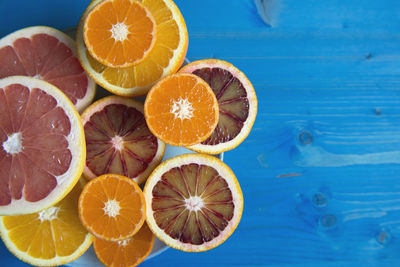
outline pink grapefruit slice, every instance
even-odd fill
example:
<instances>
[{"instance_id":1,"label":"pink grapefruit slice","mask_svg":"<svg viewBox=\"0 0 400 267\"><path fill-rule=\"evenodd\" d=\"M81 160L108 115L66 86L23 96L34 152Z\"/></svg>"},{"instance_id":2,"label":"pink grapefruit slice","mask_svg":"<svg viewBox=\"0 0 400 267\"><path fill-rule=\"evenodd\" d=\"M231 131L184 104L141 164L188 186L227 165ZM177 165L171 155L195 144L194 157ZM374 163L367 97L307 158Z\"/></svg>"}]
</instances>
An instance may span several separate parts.
<instances>
[{"instance_id":1,"label":"pink grapefruit slice","mask_svg":"<svg viewBox=\"0 0 400 267\"><path fill-rule=\"evenodd\" d=\"M215 94L218 102L219 110L219 120L217 125L210 137L201 143L188 147L190 149L199 152L211 154L216 154L233 149L243 142L250 132L255 120L257 112L257 100L254 88L251 83L245 75L233 65L225 61L216 59L206 59L192 62L181 69L179 72L195 74L207 82Z\"/></svg>"},{"instance_id":2,"label":"pink grapefruit slice","mask_svg":"<svg viewBox=\"0 0 400 267\"><path fill-rule=\"evenodd\" d=\"M0 215L14 215L32 213L39 211L52 205L62 199L74 186L82 173L86 154L83 129L79 115L71 102L61 91L51 84L34 78L23 76L12 76L0 80Z\"/></svg>"},{"instance_id":3,"label":"pink grapefruit slice","mask_svg":"<svg viewBox=\"0 0 400 267\"><path fill-rule=\"evenodd\" d=\"M111 173L122 175L130 178L139 184L145 181L150 173L160 162L163 156L165 149L165 144L154 136L148 128L144 116L144 105L136 100L115 96L108 96L94 103L83 112L82 117L84 128L87 147L87 156L84 174L88 179L92 179L104 174Z\"/></svg>"},{"instance_id":4,"label":"pink grapefruit slice","mask_svg":"<svg viewBox=\"0 0 400 267\"><path fill-rule=\"evenodd\" d=\"M67 35L53 28L42 26L35 26L22 29L3 37L0 41L0 78L16 75L30 76L44 80L58 87L73 102L79 113L91 103L95 94L95 84L91 78L87 76L77 57L75 42Z\"/></svg>"}]
</instances>

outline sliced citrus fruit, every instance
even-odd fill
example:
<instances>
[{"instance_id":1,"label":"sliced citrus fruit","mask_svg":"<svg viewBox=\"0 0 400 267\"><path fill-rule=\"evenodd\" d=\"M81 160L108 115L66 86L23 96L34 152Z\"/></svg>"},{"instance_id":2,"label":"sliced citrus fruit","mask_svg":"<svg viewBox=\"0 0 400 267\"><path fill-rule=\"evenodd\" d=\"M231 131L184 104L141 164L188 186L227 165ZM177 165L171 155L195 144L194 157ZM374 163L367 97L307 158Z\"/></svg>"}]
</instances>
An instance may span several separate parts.
<instances>
[{"instance_id":1,"label":"sliced citrus fruit","mask_svg":"<svg viewBox=\"0 0 400 267\"><path fill-rule=\"evenodd\" d=\"M172 0L141 0L142 5L149 10L155 19L157 35L154 46L145 60L131 67L122 69L109 67L102 64L92 57L86 48L83 37L83 32L84 22L89 13L102 0L95 0L91 2L82 16L77 31L77 38L78 56L82 65L90 76L100 85L112 93L123 96L136 96L145 94L156 81L165 76L176 72L182 64L186 55L188 44L188 35L185 22L179 10Z\"/></svg>"},{"instance_id":2,"label":"sliced citrus fruit","mask_svg":"<svg viewBox=\"0 0 400 267\"><path fill-rule=\"evenodd\" d=\"M44 80L56 86L66 94L73 103L79 112L91 103L95 94L95 84L91 78L86 74L77 57L75 42L67 35L53 28L42 26L35 26L22 29L3 37L0 41L0 78L16 75L30 76Z\"/></svg>"},{"instance_id":3,"label":"sliced citrus fruit","mask_svg":"<svg viewBox=\"0 0 400 267\"><path fill-rule=\"evenodd\" d=\"M146 223L144 223L140 230L136 234L130 238L124 240L118 241L107 241L99 238L95 238L94 245L94 250L98 258L104 265L112 267L117 266L136 266L142 262L150 253L152 249L155 239L155 237L150 230Z\"/></svg>"},{"instance_id":4,"label":"sliced citrus fruit","mask_svg":"<svg viewBox=\"0 0 400 267\"><path fill-rule=\"evenodd\" d=\"M17 257L23 261L33 265L42 266L52 266L65 264L74 260L83 254L90 246L93 240L93 236L84 228L79 219L78 210L78 200L83 187L83 180L73 188L73 189L65 198L55 205L36 213L24 215L10 216L4 216L0 218L0 233L3 240L8 249Z\"/></svg>"},{"instance_id":5,"label":"sliced citrus fruit","mask_svg":"<svg viewBox=\"0 0 400 267\"><path fill-rule=\"evenodd\" d=\"M180 146L187 146L199 143L209 137L215 128L218 122L218 104L215 96L209 85L200 78L192 74L174 74L166 77L153 86L146 98L144 111L147 124L151 132L163 141L171 145Z\"/></svg>"},{"instance_id":6,"label":"sliced citrus fruit","mask_svg":"<svg viewBox=\"0 0 400 267\"><path fill-rule=\"evenodd\" d=\"M191 62L180 70L181 73L192 73L200 77L208 83L214 92L217 98L219 107L219 121L212 135L204 141L188 148L194 151L211 154L217 154L234 148L240 144L248 135L254 123L257 112L257 98L253 86L244 74L231 64L225 61L214 59L207 59Z\"/></svg>"},{"instance_id":7,"label":"sliced citrus fruit","mask_svg":"<svg viewBox=\"0 0 400 267\"><path fill-rule=\"evenodd\" d=\"M203 154L184 154L170 159L164 162L156 168L147 181L144 190L146 202L146 219L150 228L155 235L169 246L181 250L191 252L198 252L208 250L221 244L231 235L236 228L240 220L243 208L243 197L239 183L230 168L217 158Z\"/></svg>"},{"instance_id":8,"label":"sliced citrus fruit","mask_svg":"<svg viewBox=\"0 0 400 267\"><path fill-rule=\"evenodd\" d=\"M99 238L111 241L117 241L129 238L135 234L140 229L144 222L145 218L145 201L142 191L134 181L124 176L113 174L105 174L92 180L87 183L79 199L79 216L84 226L94 235Z\"/></svg>"},{"instance_id":9,"label":"sliced citrus fruit","mask_svg":"<svg viewBox=\"0 0 400 267\"><path fill-rule=\"evenodd\" d=\"M123 0L104 0L97 4L89 13L84 22L84 29L83 34L85 44L90 54L99 62L109 67L120 68L132 66L144 60L149 54L154 45L156 37L156 33L155 20L149 11L139 1Z\"/></svg>"},{"instance_id":10,"label":"sliced citrus fruit","mask_svg":"<svg viewBox=\"0 0 400 267\"><path fill-rule=\"evenodd\" d=\"M123 175L133 179L138 183L144 182L153 169L159 164L162 159L165 149L165 144L154 136L148 129L143 113L143 104L134 100L116 96L108 96L94 103L86 109L82 115L82 119L85 132L87 155L86 164L84 170L84 174L88 179L92 179L103 174L112 173Z\"/></svg>"},{"instance_id":11,"label":"sliced citrus fruit","mask_svg":"<svg viewBox=\"0 0 400 267\"><path fill-rule=\"evenodd\" d=\"M85 161L86 152L83 127L79 115L70 100L59 90L51 84L34 78L22 76L12 76L0 80L0 199L0 215L12 215L32 213L48 207L62 199L75 185L82 173Z\"/></svg>"}]
</instances>

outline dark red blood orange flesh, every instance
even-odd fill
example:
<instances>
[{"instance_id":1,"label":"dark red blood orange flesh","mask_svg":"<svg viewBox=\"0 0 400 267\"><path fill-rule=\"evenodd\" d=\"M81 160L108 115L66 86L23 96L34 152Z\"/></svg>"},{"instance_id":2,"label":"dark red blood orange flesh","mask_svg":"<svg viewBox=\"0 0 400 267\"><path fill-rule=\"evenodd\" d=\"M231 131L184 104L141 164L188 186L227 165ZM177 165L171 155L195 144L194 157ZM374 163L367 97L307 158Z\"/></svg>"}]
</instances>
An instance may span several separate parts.
<instances>
[{"instance_id":1,"label":"dark red blood orange flesh","mask_svg":"<svg viewBox=\"0 0 400 267\"><path fill-rule=\"evenodd\" d=\"M235 138L240 132L249 114L249 100L245 89L239 79L235 77L228 71L218 67L207 68L196 69L193 73L194 74L200 77L208 83L214 92L217 98L219 106L219 121L217 126L212 134L209 138L202 142L202 144L209 145L214 145L227 142Z\"/></svg>"},{"instance_id":2,"label":"dark red blood orange flesh","mask_svg":"<svg viewBox=\"0 0 400 267\"><path fill-rule=\"evenodd\" d=\"M234 211L234 205L231 191L225 179L221 177L215 169L209 166L192 163L173 168L162 175L161 180L156 183L152 191L152 208L154 212L154 217L157 224L169 236L184 243L199 245L210 241L219 235L226 227L233 217Z\"/></svg>"},{"instance_id":3,"label":"dark red blood orange flesh","mask_svg":"<svg viewBox=\"0 0 400 267\"><path fill-rule=\"evenodd\" d=\"M78 100L85 97L88 89L89 79L80 64L70 47L55 37L45 33L38 33L29 36L16 38L10 35L3 38L0 44L0 78L16 75L30 76L44 80L54 85L66 94L71 101L76 104ZM26 31L27 35L30 31Z\"/></svg>"},{"instance_id":4,"label":"dark red blood orange flesh","mask_svg":"<svg viewBox=\"0 0 400 267\"><path fill-rule=\"evenodd\" d=\"M87 178L93 178L100 175L108 173L113 173L123 175L131 178L135 178L146 170L157 154L158 148L158 139L148 130L143 114L135 108L122 104L113 103L105 106L100 110L92 114L84 124L85 135L87 147L87 155L86 166L93 175Z\"/></svg>"},{"instance_id":5,"label":"dark red blood orange flesh","mask_svg":"<svg viewBox=\"0 0 400 267\"><path fill-rule=\"evenodd\" d=\"M35 202L45 198L57 185L56 176L61 175L67 171L71 162L71 152L68 147L66 136L70 133L71 125L68 117L63 109L57 106L57 100L53 97L40 89L36 88L30 90L21 84L13 84L0 89L0 188L0 205L7 205L11 203L12 199L17 200L23 197L28 201Z\"/></svg>"}]
</instances>

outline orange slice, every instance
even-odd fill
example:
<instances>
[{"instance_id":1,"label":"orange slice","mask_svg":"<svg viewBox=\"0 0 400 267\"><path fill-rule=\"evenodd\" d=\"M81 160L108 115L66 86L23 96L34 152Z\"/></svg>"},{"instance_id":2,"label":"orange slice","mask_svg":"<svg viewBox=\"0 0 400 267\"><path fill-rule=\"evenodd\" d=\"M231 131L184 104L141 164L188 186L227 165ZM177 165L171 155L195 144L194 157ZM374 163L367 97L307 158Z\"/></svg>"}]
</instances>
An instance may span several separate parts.
<instances>
[{"instance_id":1,"label":"orange slice","mask_svg":"<svg viewBox=\"0 0 400 267\"><path fill-rule=\"evenodd\" d=\"M214 92L217 98L219 107L219 120L217 125L211 136L199 144L194 145L189 147L189 149L199 152L211 154L217 154L235 148L247 137L250 132L255 120L257 112L257 98L253 87L251 83L243 73L231 64L225 61L214 59L206 59L192 62L181 69L180 73L192 73L200 77L208 83Z\"/></svg>"},{"instance_id":2,"label":"orange slice","mask_svg":"<svg viewBox=\"0 0 400 267\"><path fill-rule=\"evenodd\" d=\"M90 54L99 62L110 67L120 68L132 66L144 60L149 54L154 45L156 38L156 32L155 21L148 9L143 6L140 2L128 0L104 0L96 5L89 13L85 20L83 34L85 44Z\"/></svg>"},{"instance_id":3,"label":"orange slice","mask_svg":"<svg viewBox=\"0 0 400 267\"><path fill-rule=\"evenodd\" d=\"M185 58L188 46L188 35L185 22L178 8L172 0L141 0L142 5L152 14L155 20L157 32L157 36L154 45L146 59L136 65L122 69L109 67L102 64L90 55L85 45L83 37L83 25L85 20L89 13L101 0L95 0L91 2L82 16L77 31L77 38L78 57L83 67L90 76L101 86L114 94L125 96L136 96L146 94L151 86L164 76L174 73L179 69Z\"/></svg>"},{"instance_id":4,"label":"orange slice","mask_svg":"<svg viewBox=\"0 0 400 267\"><path fill-rule=\"evenodd\" d=\"M36 266L53 266L66 264L76 259L80 256L89 248L93 241L93 237L82 225L79 219L78 210L78 200L84 184L82 179L65 198L55 205L40 212L26 215L8 216L4 216L0 218L0 231L2 239L9 250L17 257L23 261Z\"/></svg>"},{"instance_id":5,"label":"orange slice","mask_svg":"<svg viewBox=\"0 0 400 267\"><path fill-rule=\"evenodd\" d=\"M143 104L134 100L116 96L108 96L94 103L83 112L82 117L85 133L87 156L84 173L87 178L92 179L103 174L112 173L123 175L132 179L139 184L145 181L150 173L160 162L163 156L165 149L165 144L154 136L149 130L146 124L143 112Z\"/></svg>"},{"instance_id":6,"label":"orange slice","mask_svg":"<svg viewBox=\"0 0 400 267\"><path fill-rule=\"evenodd\" d=\"M88 76L80 64L77 55L75 42L68 35L53 28L44 26L32 26L16 31L4 37L0 41L0 78L16 75L29 76L41 79L54 85L66 94L79 112L83 111L92 101L94 97L96 85L92 79Z\"/></svg>"},{"instance_id":7,"label":"orange slice","mask_svg":"<svg viewBox=\"0 0 400 267\"><path fill-rule=\"evenodd\" d=\"M144 222L145 218L145 201L142 191L136 183L130 179L121 175L111 174L105 174L94 179L86 184L79 199L79 214L82 224L94 235L99 238L111 241L117 241L129 238L135 234L140 229Z\"/></svg>"},{"instance_id":8,"label":"orange slice","mask_svg":"<svg viewBox=\"0 0 400 267\"><path fill-rule=\"evenodd\" d=\"M0 215L16 215L36 212L53 205L70 192L81 176L85 162L86 152L83 128L80 117L70 100L58 89L49 83L35 78L20 76L12 76L0 80L0 211Z\"/></svg>"},{"instance_id":9,"label":"orange slice","mask_svg":"<svg viewBox=\"0 0 400 267\"><path fill-rule=\"evenodd\" d=\"M147 181L144 190L147 208L147 223L154 234L169 246L181 250L191 252L197 252L209 250L223 243L235 230L240 220L243 208L243 197L239 183L229 167L217 158L203 154L185 154L170 159L164 162L156 168Z\"/></svg>"},{"instance_id":10,"label":"orange slice","mask_svg":"<svg viewBox=\"0 0 400 267\"><path fill-rule=\"evenodd\" d=\"M104 265L112 267L117 266L136 266L146 259L146 258L150 253L152 249L155 239L155 237L151 231L146 223L144 223L141 229L132 237L124 240L118 241L108 241L96 238L94 242L94 249L95 253L98 258Z\"/></svg>"},{"instance_id":11,"label":"orange slice","mask_svg":"<svg viewBox=\"0 0 400 267\"><path fill-rule=\"evenodd\" d=\"M218 103L214 94L209 85L200 78L192 74L174 74L164 78L152 87L146 98L145 105L145 115L146 121L151 132L156 136L168 144L178 146L190 146L202 142L211 135L218 122Z\"/></svg>"}]
</instances>

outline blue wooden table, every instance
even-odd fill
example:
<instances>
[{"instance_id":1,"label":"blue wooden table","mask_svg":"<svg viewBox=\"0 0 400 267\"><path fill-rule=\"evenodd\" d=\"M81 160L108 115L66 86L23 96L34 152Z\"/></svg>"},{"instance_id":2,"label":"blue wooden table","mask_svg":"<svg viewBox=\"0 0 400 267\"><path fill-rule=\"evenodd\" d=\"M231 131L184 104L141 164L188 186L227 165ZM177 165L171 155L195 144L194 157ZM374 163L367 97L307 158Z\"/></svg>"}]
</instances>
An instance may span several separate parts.
<instances>
[{"instance_id":1,"label":"blue wooden table","mask_svg":"<svg viewBox=\"0 0 400 267\"><path fill-rule=\"evenodd\" d=\"M203 0L176 0L188 26L190 42L187 56L190 60L217 58L230 61L247 75L255 87L259 103L258 117L250 135L238 148L225 154L225 161L237 175L243 191L245 202L242 220L234 234L221 246L205 253L186 253L171 249L155 258L145 262L142 266L216 266L229 265L252 266L256 265L303 266L400 266L400 1L396 0ZM25 26L47 25L62 29L75 26L89 1L85 0L54 1L46 0L4 1L0 2L0 37ZM0 243L0 261L2 266L26 266L15 258Z\"/></svg>"}]
</instances>

